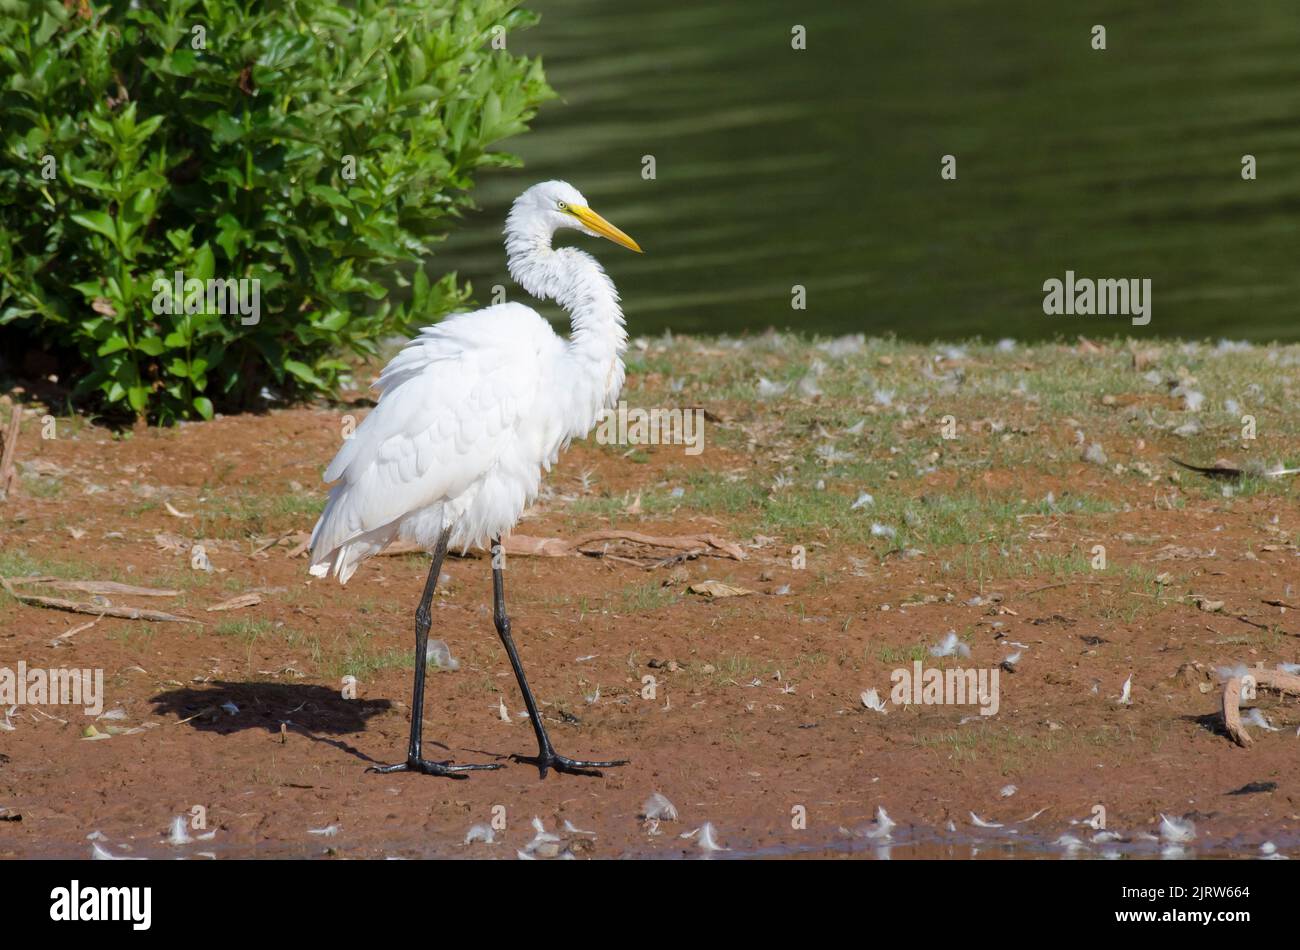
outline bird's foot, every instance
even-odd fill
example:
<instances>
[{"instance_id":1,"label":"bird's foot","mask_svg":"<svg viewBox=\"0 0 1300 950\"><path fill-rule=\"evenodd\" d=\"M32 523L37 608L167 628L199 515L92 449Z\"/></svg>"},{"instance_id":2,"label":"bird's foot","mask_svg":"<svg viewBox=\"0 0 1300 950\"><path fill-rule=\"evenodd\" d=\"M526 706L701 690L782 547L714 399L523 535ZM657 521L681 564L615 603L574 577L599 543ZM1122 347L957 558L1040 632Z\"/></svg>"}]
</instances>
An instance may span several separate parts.
<instances>
[{"instance_id":1,"label":"bird's foot","mask_svg":"<svg viewBox=\"0 0 1300 950\"><path fill-rule=\"evenodd\" d=\"M457 764L449 761L437 762L419 758L409 758L405 762L386 766L375 766L366 769L367 773L389 774L399 772L417 772L422 774L460 779L467 778L466 772L477 770L495 770L503 767L500 763L466 764Z\"/></svg>"},{"instance_id":2,"label":"bird's foot","mask_svg":"<svg viewBox=\"0 0 1300 950\"><path fill-rule=\"evenodd\" d=\"M590 761L572 759L554 752L554 750L547 749L534 756L512 755L510 760L522 763L532 764L538 767L541 778L545 778L548 770L553 769L557 772L576 775L599 777L603 774L600 769L622 766L628 764L630 760Z\"/></svg>"}]
</instances>

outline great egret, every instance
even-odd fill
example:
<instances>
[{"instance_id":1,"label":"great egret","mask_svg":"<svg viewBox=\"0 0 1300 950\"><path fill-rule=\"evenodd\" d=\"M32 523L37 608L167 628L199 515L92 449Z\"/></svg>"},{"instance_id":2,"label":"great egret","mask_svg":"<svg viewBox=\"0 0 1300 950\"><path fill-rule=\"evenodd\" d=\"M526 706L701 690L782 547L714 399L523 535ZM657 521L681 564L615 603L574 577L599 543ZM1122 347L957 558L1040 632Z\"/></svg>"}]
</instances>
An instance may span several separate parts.
<instances>
[{"instance_id":1,"label":"great egret","mask_svg":"<svg viewBox=\"0 0 1300 950\"><path fill-rule=\"evenodd\" d=\"M423 696L432 599L448 547L493 546L494 619L533 724L540 751L535 757L511 756L537 765L543 778L549 770L599 776L598 769L626 764L626 760L582 761L555 753L511 636L497 547L537 494L543 469L548 470L571 439L587 435L603 408L615 406L624 378L625 325L615 286L592 256L575 248L552 248L555 231L569 227L640 252L638 244L587 206L586 198L565 181L548 181L530 187L514 201L504 229L509 272L518 284L537 298L554 300L571 314L571 335L566 342L535 310L513 302L452 316L424 330L387 364L376 383L380 400L327 467L323 480L335 483L311 538L311 573L347 582L359 564L398 537L424 546L434 556L416 613L416 645L410 740L406 762L374 769L380 772L412 771L460 778L468 770L497 768L501 765L426 761L421 754Z\"/></svg>"}]
</instances>

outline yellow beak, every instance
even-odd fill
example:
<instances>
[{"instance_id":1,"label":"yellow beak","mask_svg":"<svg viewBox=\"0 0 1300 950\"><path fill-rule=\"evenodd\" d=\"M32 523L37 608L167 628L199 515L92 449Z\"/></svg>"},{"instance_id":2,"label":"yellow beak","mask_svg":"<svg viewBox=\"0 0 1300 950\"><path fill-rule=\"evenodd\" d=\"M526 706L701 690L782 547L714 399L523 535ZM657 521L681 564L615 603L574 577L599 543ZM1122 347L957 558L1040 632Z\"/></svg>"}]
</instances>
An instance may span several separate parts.
<instances>
[{"instance_id":1,"label":"yellow beak","mask_svg":"<svg viewBox=\"0 0 1300 950\"><path fill-rule=\"evenodd\" d=\"M610 223L599 214L587 207L575 205L570 205L567 210L586 228L622 246L638 253L642 253L640 246L627 234Z\"/></svg>"}]
</instances>

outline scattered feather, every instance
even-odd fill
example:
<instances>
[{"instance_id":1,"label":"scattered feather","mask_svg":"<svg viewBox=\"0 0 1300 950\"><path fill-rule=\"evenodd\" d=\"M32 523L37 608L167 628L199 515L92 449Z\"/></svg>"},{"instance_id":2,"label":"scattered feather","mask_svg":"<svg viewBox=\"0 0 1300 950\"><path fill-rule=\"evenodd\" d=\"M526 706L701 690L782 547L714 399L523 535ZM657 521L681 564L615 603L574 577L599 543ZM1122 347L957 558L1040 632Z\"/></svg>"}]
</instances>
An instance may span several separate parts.
<instances>
[{"instance_id":1,"label":"scattered feather","mask_svg":"<svg viewBox=\"0 0 1300 950\"><path fill-rule=\"evenodd\" d=\"M426 663L432 663L438 668L456 672L460 667L460 663L453 656L447 643L441 640L430 640L426 648Z\"/></svg>"},{"instance_id":2,"label":"scattered feather","mask_svg":"<svg viewBox=\"0 0 1300 950\"><path fill-rule=\"evenodd\" d=\"M717 840L715 829L711 822L706 822L690 835L695 837L697 847L703 851L710 852L731 850L720 845Z\"/></svg>"},{"instance_id":3,"label":"scattered feather","mask_svg":"<svg viewBox=\"0 0 1300 950\"><path fill-rule=\"evenodd\" d=\"M882 839L891 837L891 833L896 824L890 817L882 806L877 806L876 813L876 820L873 826L861 832L862 837L873 839Z\"/></svg>"},{"instance_id":4,"label":"scattered feather","mask_svg":"<svg viewBox=\"0 0 1300 950\"><path fill-rule=\"evenodd\" d=\"M1253 708L1242 714L1242 720L1243 724L1256 726L1267 731L1280 731L1280 729L1271 725L1259 708Z\"/></svg>"},{"instance_id":5,"label":"scattered feather","mask_svg":"<svg viewBox=\"0 0 1300 950\"><path fill-rule=\"evenodd\" d=\"M1007 798L1014 796L1018 790L1017 786L1013 784L1007 784L1000 791L1000 797Z\"/></svg>"},{"instance_id":6,"label":"scattered feather","mask_svg":"<svg viewBox=\"0 0 1300 950\"><path fill-rule=\"evenodd\" d=\"M667 797L656 791L649 796L642 807L642 817L647 820L660 821L676 821L678 817L677 809Z\"/></svg>"},{"instance_id":7,"label":"scattered feather","mask_svg":"<svg viewBox=\"0 0 1300 950\"><path fill-rule=\"evenodd\" d=\"M1118 704L1128 705L1132 704L1131 694L1132 678L1132 674L1130 674L1123 684L1121 695L1117 699Z\"/></svg>"},{"instance_id":8,"label":"scattered feather","mask_svg":"<svg viewBox=\"0 0 1300 950\"><path fill-rule=\"evenodd\" d=\"M1161 839L1172 842L1185 842L1194 839L1196 835L1194 823L1189 819L1181 820L1162 814L1159 829Z\"/></svg>"},{"instance_id":9,"label":"scattered feather","mask_svg":"<svg viewBox=\"0 0 1300 950\"><path fill-rule=\"evenodd\" d=\"M495 833L493 829L490 825L482 824L475 824L469 829L464 839L464 844L468 845L479 841L490 845L494 843L495 837Z\"/></svg>"},{"instance_id":10,"label":"scattered feather","mask_svg":"<svg viewBox=\"0 0 1300 950\"><path fill-rule=\"evenodd\" d=\"M981 818L972 811L969 813L972 822L975 826L985 828L1001 828L1005 826L1002 823L988 822Z\"/></svg>"},{"instance_id":11,"label":"scattered feather","mask_svg":"<svg viewBox=\"0 0 1300 950\"><path fill-rule=\"evenodd\" d=\"M308 834L325 837L332 837L337 835L339 829L336 825L333 824L319 829L308 829Z\"/></svg>"},{"instance_id":12,"label":"scattered feather","mask_svg":"<svg viewBox=\"0 0 1300 950\"><path fill-rule=\"evenodd\" d=\"M92 860L144 860L144 858L119 855L115 855L108 851L96 842L92 844Z\"/></svg>"},{"instance_id":13,"label":"scattered feather","mask_svg":"<svg viewBox=\"0 0 1300 950\"><path fill-rule=\"evenodd\" d=\"M969 658L971 654L970 647L961 641L955 631L949 631L942 642L937 646L931 647L929 651L934 657L944 657L956 655Z\"/></svg>"},{"instance_id":14,"label":"scattered feather","mask_svg":"<svg viewBox=\"0 0 1300 950\"><path fill-rule=\"evenodd\" d=\"M517 852L522 859L534 859L539 856L543 858L551 858L560 857L562 840L558 835L546 831L540 818L535 816L531 823L535 831L535 836L525 847L522 852Z\"/></svg>"},{"instance_id":15,"label":"scattered feather","mask_svg":"<svg viewBox=\"0 0 1300 950\"><path fill-rule=\"evenodd\" d=\"M193 839L188 835L185 818L182 816L175 816L171 824L169 834L167 840L170 845L175 846L182 846L191 843Z\"/></svg>"},{"instance_id":16,"label":"scattered feather","mask_svg":"<svg viewBox=\"0 0 1300 950\"><path fill-rule=\"evenodd\" d=\"M861 694L861 700L864 706L869 709L883 714L887 713L887 708L885 704L874 687Z\"/></svg>"}]
</instances>

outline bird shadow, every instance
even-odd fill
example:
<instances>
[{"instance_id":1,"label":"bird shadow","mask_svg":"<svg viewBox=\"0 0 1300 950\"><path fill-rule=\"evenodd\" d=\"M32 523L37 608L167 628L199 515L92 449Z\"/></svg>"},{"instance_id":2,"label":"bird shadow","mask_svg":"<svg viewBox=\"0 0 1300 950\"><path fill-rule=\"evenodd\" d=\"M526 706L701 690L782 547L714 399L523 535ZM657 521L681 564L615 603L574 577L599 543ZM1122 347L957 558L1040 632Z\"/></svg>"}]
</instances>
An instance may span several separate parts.
<instances>
[{"instance_id":1,"label":"bird shadow","mask_svg":"<svg viewBox=\"0 0 1300 950\"><path fill-rule=\"evenodd\" d=\"M331 745L368 762L376 761L346 742L333 737L366 731L368 720L393 708L390 700L346 699L338 691L319 685L213 681L200 687L182 688L158 694L150 699L158 716L175 716L176 721L198 731L227 735L249 730L263 730L271 734L291 730L313 740Z\"/></svg>"},{"instance_id":2,"label":"bird shadow","mask_svg":"<svg viewBox=\"0 0 1300 950\"><path fill-rule=\"evenodd\" d=\"M1203 715L1190 714L1179 716L1183 721L1196 724L1206 731L1216 736L1227 738L1231 738L1223 722L1222 714L1217 712Z\"/></svg>"},{"instance_id":3,"label":"bird shadow","mask_svg":"<svg viewBox=\"0 0 1300 950\"><path fill-rule=\"evenodd\" d=\"M274 734L284 729L336 748L370 764L383 764L342 739L330 737L364 732L370 719L391 709L394 705L387 699L346 699L337 691L319 685L213 681L201 687L176 689L156 695L149 700L155 707L155 715L176 717L176 724L184 724L198 731L226 735L249 730L262 730ZM501 760L508 758L507 752L465 748L464 752L482 754ZM452 753L452 747L426 735L423 745Z\"/></svg>"}]
</instances>

